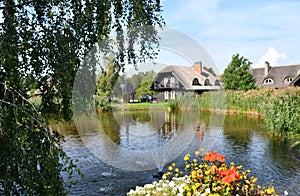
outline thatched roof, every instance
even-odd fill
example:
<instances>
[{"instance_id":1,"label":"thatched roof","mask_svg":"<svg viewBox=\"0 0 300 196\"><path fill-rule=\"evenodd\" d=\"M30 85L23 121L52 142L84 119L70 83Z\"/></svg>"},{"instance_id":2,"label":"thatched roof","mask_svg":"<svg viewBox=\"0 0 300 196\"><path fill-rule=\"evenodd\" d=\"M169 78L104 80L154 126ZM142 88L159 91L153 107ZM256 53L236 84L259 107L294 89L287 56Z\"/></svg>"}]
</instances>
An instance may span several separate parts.
<instances>
[{"instance_id":1,"label":"thatched roof","mask_svg":"<svg viewBox=\"0 0 300 196\"><path fill-rule=\"evenodd\" d=\"M267 75L265 75L265 68L259 68L251 69L250 71L255 79L256 79L256 85L259 87L266 87L279 88L286 87L292 85L295 80L300 74L300 64L296 65L276 66L270 67L269 71ZM273 83L265 83L264 81L269 78L272 79ZM291 78L291 81L287 82L286 78Z\"/></svg>"}]
</instances>

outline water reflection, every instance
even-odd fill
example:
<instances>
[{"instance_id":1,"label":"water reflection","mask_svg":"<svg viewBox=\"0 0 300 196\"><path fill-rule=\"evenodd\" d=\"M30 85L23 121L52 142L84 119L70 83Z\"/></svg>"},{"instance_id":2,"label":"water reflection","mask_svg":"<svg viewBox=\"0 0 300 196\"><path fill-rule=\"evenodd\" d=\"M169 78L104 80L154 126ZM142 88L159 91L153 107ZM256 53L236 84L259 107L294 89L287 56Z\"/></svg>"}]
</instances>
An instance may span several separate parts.
<instances>
[{"instance_id":1,"label":"water reflection","mask_svg":"<svg viewBox=\"0 0 300 196\"><path fill-rule=\"evenodd\" d=\"M265 129L263 120L255 117L237 116L226 116L225 121L223 115L212 114L204 112L192 112L170 113L162 110L148 111L129 111L98 114L93 120L89 117L82 117L77 121L76 126L84 144L95 155L105 162L112 164L116 164L121 163L123 169L132 170L131 166L138 170L160 167L162 169L164 165L171 161L181 154L182 151L191 153L195 149L202 147L209 148L206 150L214 150L223 154L229 162L233 161L237 164L241 164L246 168L251 170L253 175L259 178L259 183L265 185L272 180L274 180L274 185L281 194L286 189L292 195L297 195L300 191L300 168L299 159L275 136L269 130ZM62 134L68 135L77 134L74 125L59 128ZM185 143L190 144L186 151L185 148L175 149Z\"/></svg>"},{"instance_id":2,"label":"water reflection","mask_svg":"<svg viewBox=\"0 0 300 196\"><path fill-rule=\"evenodd\" d=\"M120 132L120 126L117 122L112 112L108 112L106 113L102 113L101 115L97 115L97 119L101 125L103 130L110 140L117 144L119 144L121 143Z\"/></svg>"},{"instance_id":3,"label":"water reflection","mask_svg":"<svg viewBox=\"0 0 300 196\"><path fill-rule=\"evenodd\" d=\"M143 110L137 111L129 111L100 114L98 116L99 122L102 127L111 140L118 144L122 147L132 150L150 150L164 145L175 137L179 130L179 126L181 118L181 112L167 112L162 110L158 111L147 111ZM105 126L108 120L107 118L111 118L113 122L113 126ZM119 139L113 139L117 137Z\"/></svg>"},{"instance_id":4,"label":"water reflection","mask_svg":"<svg viewBox=\"0 0 300 196\"><path fill-rule=\"evenodd\" d=\"M75 123L82 140L87 148L96 156L103 161L115 167L134 171L147 170L157 168L161 171L165 164L169 163L181 154L191 143L195 135L196 130L199 125L199 116L197 112L193 113L187 112L169 112L162 110L151 110L129 111L119 111L108 113L102 113L96 116L75 116Z\"/></svg>"}]
</instances>

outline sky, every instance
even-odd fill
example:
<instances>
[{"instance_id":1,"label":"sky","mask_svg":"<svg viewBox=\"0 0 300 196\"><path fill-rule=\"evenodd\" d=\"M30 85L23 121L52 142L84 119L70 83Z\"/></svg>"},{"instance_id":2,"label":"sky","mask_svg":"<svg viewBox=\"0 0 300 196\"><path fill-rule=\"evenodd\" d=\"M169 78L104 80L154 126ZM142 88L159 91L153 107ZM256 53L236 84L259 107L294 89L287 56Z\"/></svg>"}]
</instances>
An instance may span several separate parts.
<instances>
[{"instance_id":1,"label":"sky","mask_svg":"<svg viewBox=\"0 0 300 196\"><path fill-rule=\"evenodd\" d=\"M172 28L185 34L200 44L208 53L213 61L218 73L222 73L229 63L234 54L240 54L249 60L252 64L252 68L263 67L265 60L269 62L271 66L282 65L300 64L300 27L300 0L161 0L163 10L162 14L168 28ZM194 60L184 58L173 51L162 50L161 58L157 62L167 65L173 64L182 65L192 65ZM157 69L161 69L160 65Z\"/></svg>"},{"instance_id":2,"label":"sky","mask_svg":"<svg viewBox=\"0 0 300 196\"><path fill-rule=\"evenodd\" d=\"M300 64L300 1L296 0L215 0L162 0L163 17L165 20L167 27L175 29L186 34L200 43L209 54L220 72L223 72L230 62L233 55L238 54L243 56L253 63L252 68L263 67L265 61L269 61L271 66L281 65Z\"/></svg>"}]
</instances>

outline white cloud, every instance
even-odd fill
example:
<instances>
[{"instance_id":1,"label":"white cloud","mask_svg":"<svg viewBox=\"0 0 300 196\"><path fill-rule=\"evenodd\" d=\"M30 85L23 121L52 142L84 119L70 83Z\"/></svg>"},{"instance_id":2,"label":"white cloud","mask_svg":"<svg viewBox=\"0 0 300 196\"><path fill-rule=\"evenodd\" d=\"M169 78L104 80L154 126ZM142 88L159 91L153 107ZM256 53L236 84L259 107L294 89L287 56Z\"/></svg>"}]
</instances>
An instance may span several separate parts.
<instances>
[{"instance_id":1,"label":"white cloud","mask_svg":"<svg viewBox=\"0 0 300 196\"><path fill-rule=\"evenodd\" d=\"M286 52L280 53L277 51L276 51L274 47L269 47L266 53L258 60L258 64L251 66L254 67L263 67L266 61L268 61L272 67L278 65L278 61L282 60L286 60L287 58L287 57L285 53Z\"/></svg>"}]
</instances>

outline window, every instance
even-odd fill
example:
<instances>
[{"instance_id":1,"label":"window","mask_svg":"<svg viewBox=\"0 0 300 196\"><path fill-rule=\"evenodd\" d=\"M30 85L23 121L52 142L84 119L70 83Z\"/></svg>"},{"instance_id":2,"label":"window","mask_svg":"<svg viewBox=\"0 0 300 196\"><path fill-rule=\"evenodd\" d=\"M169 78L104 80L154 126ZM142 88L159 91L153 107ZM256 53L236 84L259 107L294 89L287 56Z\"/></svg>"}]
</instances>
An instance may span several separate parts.
<instances>
[{"instance_id":1,"label":"window","mask_svg":"<svg viewBox=\"0 0 300 196\"><path fill-rule=\"evenodd\" d=\"M216 86L220 86L220 82L217 78L217 81L216 79L214 85Z\"/></svg>"},{"instance_id":2,"label":"window","mask_svg":"<svg viewBox=\"0 0 300 196\"><path fill-rule=\"evenodd\" d=\"M175 99L176 98L176 94L175 91L171 91L170 94L171 94L170 99Z\"/></svg>"},{"instance_id":3,"label":"window","mask_svg":"<svg viewBox=\"0 0 300 196\"><path fill-rule=\"evenodd\" d=\"M171 77L170 80L170 87L175 87L175 77Z\"/></svg>"},{"instance_id":4,"label":"window","mask_svg":"<svg viewBox=\"0 0 300 196\"><path fill-rule=\"evenodd\" d=\"M166 91L164 93L164 99L167 100L169 99L169 93L170 92Z\"/></svg>"},{"instance_id":5,"label":"window","mask_svg":"<svg viewBox=\"0 0 300 196\"><path fill-rule=\"evenodd\" d=\"M192 85L200 85L199 81L196 77L195 79L194 77Z\"/></svg>"},{"instance_id":6,"label":"window","mask_svg":"<svg viewBox=\"0 0 300 196\"><path fill-rule=\"evenodd\" d=\"M285 83L290 83L293 79L289 76L285 77L286 78L282 81Z\"/></svg>"},{"instance_id":7,"label":"window","mask_svg":"<svg viewBox=\"0 0 300 196\"><path fill-rule=\"evenodd\" d=\"M273 83L273 79L269 78L266 78L263 83L266 84L272 84Z\"/></svg>"},{"instance_id":8,"label":"window","mask_svg":"<svg viewBox=\"0 0 300 196\"><path fill-rule=\"evenodd\" d=\"M207 85L210 85L210 83L208 79L206 79L204 83L205 87Z\"/></svg>"},{"instance_id":9,"label":"window","mask_svg":"<svg viewBox=\"0 0 300 196\"><path fill-rule=\"evenodd\" d=\"M165 77L164 80L164 87L166 87L167 86L169 82L169 78Z\"/></svg>"}]
</instances>

